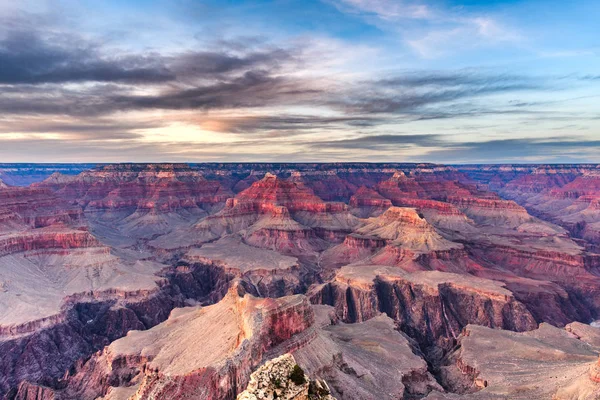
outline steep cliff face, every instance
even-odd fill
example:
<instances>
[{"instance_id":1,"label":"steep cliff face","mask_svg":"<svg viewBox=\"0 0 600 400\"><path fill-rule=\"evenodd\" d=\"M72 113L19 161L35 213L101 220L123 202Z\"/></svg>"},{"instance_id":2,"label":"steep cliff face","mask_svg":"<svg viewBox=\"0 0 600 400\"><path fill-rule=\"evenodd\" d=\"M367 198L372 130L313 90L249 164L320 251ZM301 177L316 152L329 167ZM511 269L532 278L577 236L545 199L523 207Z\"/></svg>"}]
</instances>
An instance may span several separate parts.
<instances>
[{"instance_id":1,"label":"steep cliff face","mask_svg":"<svg viewBox=\"0 0 600 400\"><path fill-rule=\"evenodd\" d=\"M406 273L394 268L368 265L342 267L334 280L315 289L311 296L311 301L318 304L326 304L334 306L337 313L343 321L352 322L366 321L383 312L393 319L401 330L417 340L424 348L438 347L449 351L464 325L471 323L497 328L519 331L534 329L538 324L524 305L516 300L511 292L506 289L502 283L494 281L462 275L432 271Z\"/></svg>"},{"instance_id":2,"label":"steep cliff face","mask_svg":"<svg viewBox=\"0 0 600 400\"><path fill-rule=\"evenodd\" d=\"M0 343L0 350L4 356L0 362L0 392L11 398L11 393L19 393L16 398L30 398L35 395L50 398L47 389L37 388L33 384L17 387L20 381L37 382L51 381L61 377L70 369L77 360L82 359L133 329L143 329L156 324L165 319L170 311L177 303L159 291L147 293L99 293L81 298L73 298L61 314L44 320L35 322L3 334ZM119 297L123 300L114 300Z\"/></svg>"},{"instance_id":3,"label":"steep cliff face","mask_svg":"<svg viewBox=\"0 0 600 400\"><path fill-rule=\"evenodd\" d=\"M260 249L243 243L239 237L232 236L221 239L213 243L207 244L200 248L190 250L184 258L187 263L204 266L219 271L219 276L226 277L225 282L235 279L242 284L247 292L260 297L280 297L304 292L305 288L310 282L305 279L300 263L297 258L280 254L274 250Z\"/></svg>"}]
</instances>

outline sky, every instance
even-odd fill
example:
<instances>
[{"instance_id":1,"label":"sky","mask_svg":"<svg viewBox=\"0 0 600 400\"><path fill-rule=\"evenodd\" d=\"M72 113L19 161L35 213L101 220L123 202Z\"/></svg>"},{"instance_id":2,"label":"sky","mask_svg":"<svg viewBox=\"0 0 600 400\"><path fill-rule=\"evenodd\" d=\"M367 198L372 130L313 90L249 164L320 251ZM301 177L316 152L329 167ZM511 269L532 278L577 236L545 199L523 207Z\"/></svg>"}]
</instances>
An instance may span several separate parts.
<instances>
[{"instance_id":1,"label":"sky","mask_svg":"<svg viewBox=\"0 0 600 400\"><path fill-rule=\"evenodd\" d=\"M114 0L92 1L58 0L0 0L0 161L7 162L353 162L522 163L600 163L600 2L595 0L296 0L251 1L233 0Z\"/></svg>"}]
</instances>

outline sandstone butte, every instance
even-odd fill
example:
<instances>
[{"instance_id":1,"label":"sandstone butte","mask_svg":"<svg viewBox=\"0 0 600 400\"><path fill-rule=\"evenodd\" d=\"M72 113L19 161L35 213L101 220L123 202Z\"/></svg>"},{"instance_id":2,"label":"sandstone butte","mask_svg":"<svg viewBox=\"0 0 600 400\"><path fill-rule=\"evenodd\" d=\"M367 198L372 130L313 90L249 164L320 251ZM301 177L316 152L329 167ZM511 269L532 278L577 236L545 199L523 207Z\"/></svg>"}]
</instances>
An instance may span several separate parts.
<instances>
[{"instance_id":1,"label":"sandstone butte","mask_svg":"<svg viewBox=\"0 0 600 400\"><path fill-rule=\"evenodd\" d=\"M25 400L74 399L223 399L272 397L298 399L600 399L600 330L593 321L600 319L600 167L596 165L482 165L382 164L156 164L24 166L4 164L0 172L0 398ZM296 384L290 377L296 363L305 382Z\"/></svg>"}]
</instances>

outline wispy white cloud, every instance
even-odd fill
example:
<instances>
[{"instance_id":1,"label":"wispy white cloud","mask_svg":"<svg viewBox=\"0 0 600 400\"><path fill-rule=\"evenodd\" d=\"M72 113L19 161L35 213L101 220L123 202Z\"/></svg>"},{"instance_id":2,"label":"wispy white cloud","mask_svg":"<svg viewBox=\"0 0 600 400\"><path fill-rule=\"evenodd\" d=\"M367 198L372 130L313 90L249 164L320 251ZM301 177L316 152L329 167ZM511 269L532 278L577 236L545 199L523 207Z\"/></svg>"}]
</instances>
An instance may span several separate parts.
<instances>
[{"instance_id":1,"label":"wispy white cloud","mask_svg":"<svg viewBox=\"0 0 600 400\"><path fill-rule=\"evenodd\" d=\"M413 39L407 39L406 42L411 48L421 56L425 58L435 58L456 52L480 47L500 45L509 43L512 44L520 43L523 39L522 35L515 30L504 26L492 18L488 17L474 17L472 18L460 18L455 20L451 27L431 30L424 35Z\"/></svg>"},{"instance_id":2,"label":"wispy white cloud","mask_svg":"<svg viewBox=\"0 0 600 400\"><path fill-rule=\"evenodd\" d=\"M410 3L398 0L333 0L332 3L342 11L354 13L365 13L375 15L382 19L391 21L403 18L424 19L432 18L432 10L427 5L423 4Z\"/></svg>"},{"instance_id":3,"label":"wispy white cloud","mask_svg":"<svg viewBox=\"0 0 600 400\"><path fill-rule=\"evenodd\" d=\"M523 36L516 28L507 26L491 15L470 14L460 13L453 9L443 9L419 2L396 0L327 0L333 2L341 11L354 14L361 15L371 20L375 17L374 23L381 28L393 31L399 34L408 46L421 56L425 58L433 58L471 48L502 43L518 43L523 41ZM416 20L420 25L408 25L412 28L406 28L402 22L408 20Z\"/></svg>"}]
</instances>

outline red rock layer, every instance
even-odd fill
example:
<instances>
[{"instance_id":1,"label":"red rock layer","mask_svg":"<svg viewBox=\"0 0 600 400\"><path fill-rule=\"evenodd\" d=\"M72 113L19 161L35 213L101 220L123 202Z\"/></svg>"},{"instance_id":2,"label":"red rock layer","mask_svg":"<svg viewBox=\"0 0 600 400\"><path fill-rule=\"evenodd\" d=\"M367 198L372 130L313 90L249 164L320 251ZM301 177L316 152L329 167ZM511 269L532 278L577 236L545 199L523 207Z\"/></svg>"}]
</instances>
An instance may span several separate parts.
<instances>
[{"instance_id":1,"label":"red rock layer","mask_svg":"<svg viewBox=\"0 0 600 400\"><path fill-rule=\"evenodd\" d=\"M137 208L141 210L155 210L163 212L186 208L204 207L223 202L229 197L230 193L223 189L218 182L206 180L201 174L184 165L162 164L136 165L129 165L107 166L100 169L83 172L77 176L69 177L55 175L34 186L51 188L61 197L69 199L77 199L82 206L98 209L110 209Z\"/></svg>"},{"instance_id":2,"label":"red rock layer","mask_svg":"<svg viewBox=\"0 0 600 400\"><path fill-rule=\"evenodd\" d=\"M32 250L49 249L68 249L100 246L100 242L87 231L77 231L65 229L59 230L55 230L52 228L43 228L45 229L36 230L16 235L4 236L0 236L0 256L2 256L14 253Z\"/></svg>"},{"instance_id":3,"label":"red rock layer","mask_svg":"<svg viewBox=\"0 0 600 400\"><path fill-rule=\"evenodd\" d=\"M18 187L9 187L11 188L0 189L0 219L7 221L20 222L34 228L43 227L58 223L69 224L77 224L81 222L82 218L82 211L80 207L72 205L58 198L50 191L46 189L38 189Z\"/></svg>"}]
</instances>

